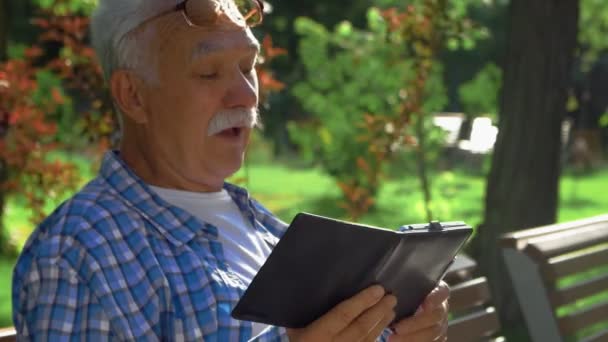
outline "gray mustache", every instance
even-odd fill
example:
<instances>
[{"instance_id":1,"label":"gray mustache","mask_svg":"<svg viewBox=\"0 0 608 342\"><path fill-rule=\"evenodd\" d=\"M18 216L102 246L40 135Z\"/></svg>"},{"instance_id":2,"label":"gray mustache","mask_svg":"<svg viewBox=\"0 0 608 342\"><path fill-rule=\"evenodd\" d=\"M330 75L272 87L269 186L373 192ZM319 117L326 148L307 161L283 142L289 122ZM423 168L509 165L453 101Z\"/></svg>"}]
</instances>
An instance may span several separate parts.
<instances>
[{"instance_id":1,"label":"gray mustache","mask_svg":"<svg viewBox=\"0 0 608 342\"><path fill-rule=\"evenodd\" d=\"M252 128L259 124L259 112L257 108L236 108L234 109L228 109L218 112L211 120L208 127L207 133L208 137L214 135L224 130L236 127L243 128Z\"/></svg>"}]
</instances>

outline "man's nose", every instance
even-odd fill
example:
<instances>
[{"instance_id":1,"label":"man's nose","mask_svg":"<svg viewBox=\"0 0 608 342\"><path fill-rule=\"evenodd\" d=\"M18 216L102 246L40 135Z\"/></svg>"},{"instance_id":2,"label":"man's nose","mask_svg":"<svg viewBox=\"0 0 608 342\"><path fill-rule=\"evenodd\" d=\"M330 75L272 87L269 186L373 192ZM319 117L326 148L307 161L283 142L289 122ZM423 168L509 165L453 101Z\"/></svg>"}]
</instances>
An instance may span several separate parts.
<instances>
[{"instance_id":1,"label":"man's nose","mask_svg":"<svg viewBox=\"0 0 608 342\"><path fill-rule=\"evenodd\" d=\"M224 105L228 108L244 107L247 108L257 107L258 103L258 92L257 77L254 73L251 76L245 75L241 71L233 78L228 91L224 99Z\"/></svg>"}]
</instances>

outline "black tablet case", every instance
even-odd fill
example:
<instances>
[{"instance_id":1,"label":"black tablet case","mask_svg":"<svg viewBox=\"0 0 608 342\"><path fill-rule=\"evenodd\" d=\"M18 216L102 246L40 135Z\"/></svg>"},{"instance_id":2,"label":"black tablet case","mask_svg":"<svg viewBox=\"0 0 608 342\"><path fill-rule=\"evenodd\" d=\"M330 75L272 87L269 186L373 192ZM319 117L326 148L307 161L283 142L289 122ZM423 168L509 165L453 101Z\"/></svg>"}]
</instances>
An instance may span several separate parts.
<instances>
[{"instance_id":1,"label":"black tablet case","mask_svg":"<svg viewBox=\"0 0 608 342\"><path fill-rule=\"evenodd\" d=\"M285 234L255 277L232 312L234 318L290 328L303 328L327 312L339 303L373 284L380 284L389 292L397 296L396 320L412 315L442 277L458 252L473 231L470 227L461 222L408 226L406 231L400 232L346 222L304 213L296 216Z\"/></svg>"}]
</instances>

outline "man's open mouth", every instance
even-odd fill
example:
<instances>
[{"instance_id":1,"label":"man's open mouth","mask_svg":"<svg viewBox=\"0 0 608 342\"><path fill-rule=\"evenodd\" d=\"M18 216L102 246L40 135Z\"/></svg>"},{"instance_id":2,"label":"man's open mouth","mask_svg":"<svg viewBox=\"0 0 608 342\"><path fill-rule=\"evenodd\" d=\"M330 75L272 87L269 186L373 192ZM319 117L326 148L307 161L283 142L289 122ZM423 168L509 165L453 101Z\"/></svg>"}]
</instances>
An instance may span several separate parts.
<instances>
[{"instance_id":1,"label":"man's open mouth","mask_svg":"<svg viewBox=\"0 0 608 342\"><path fill-rule=\"evenodd\" d=\"M234 127L223 130L218 134L225 137L239 137L244 129L245 128L239 127Z\"/></svg>"}]
</instances>

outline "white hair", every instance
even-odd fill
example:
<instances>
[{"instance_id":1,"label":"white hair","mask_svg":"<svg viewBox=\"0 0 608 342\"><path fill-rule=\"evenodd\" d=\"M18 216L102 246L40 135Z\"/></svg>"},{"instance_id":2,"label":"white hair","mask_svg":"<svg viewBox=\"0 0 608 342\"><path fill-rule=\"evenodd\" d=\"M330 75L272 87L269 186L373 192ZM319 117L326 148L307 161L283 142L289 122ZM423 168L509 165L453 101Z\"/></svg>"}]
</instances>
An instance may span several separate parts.
<instances>
[{"instance_id":1,"label":"white hair","mask_svg":"<svg viewBox=\"0 0 608 342\"><path fill-rule=\"evenodd\" d=\"M112 73L118 69L124 69L131 70L146 81L151 82L157 80L158 74L153 56L150 50L155 27L150 26L143 30L136 29L147 20L170 9L181 0L99 0L91 21L91 30L92 44L102 67L104 78L109 81ZM123 117L120 108L115 104L121 135L123 126Z\"/></svg>"},{"instance_id":2,"label":"white hair","mask_svg":"<svg viewBox=\"0 0 608 342\"><path fill-rule=\"evenodd\" d=\"M120 68L129 69L138 72L142 71L142 63L149 62L149 47L153 28L141 31L136 29L145 21L163 12L169 10L179 2L179 0L99 0L98 6L93 14L91 24L92 42L103 69L104 77L108 80L114 71ZM141 77L148 77L147 73Z\"/></svg>"}]
</instances>

